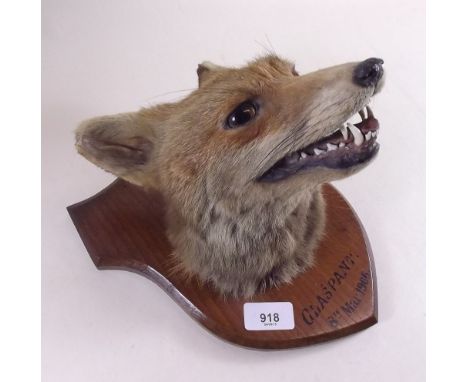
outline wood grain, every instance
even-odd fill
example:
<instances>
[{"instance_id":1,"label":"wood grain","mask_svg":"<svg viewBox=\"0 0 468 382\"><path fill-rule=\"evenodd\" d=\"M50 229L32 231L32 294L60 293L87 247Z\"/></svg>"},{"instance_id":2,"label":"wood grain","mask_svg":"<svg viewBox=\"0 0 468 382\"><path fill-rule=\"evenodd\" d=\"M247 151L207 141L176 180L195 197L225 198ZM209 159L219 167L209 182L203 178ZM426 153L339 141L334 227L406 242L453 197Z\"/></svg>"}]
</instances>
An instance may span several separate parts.
<instances>
[{"instance_id":1,"label":"wood grain","mask_svg":"<svg viewBox=\"0 0 468 382\"><path fill-rule=\"evenodd\" d=\"M170 256L172 249L165 234L164 213L165 202L157 192L148 192L119 179L94 196L67 208L69 213L90 256L98 269L121 269L136 272L149 278L165 290L184 311L210 331L226 340L246 347L274 349L302 346L347 335L366 328L377 322L377 298L375 274L371 249L365 232L358 218L350 206L333 186L327 184L324 189L327 206L327 220L326 235L318 250L316 266L296 278L292 284L269 290L248 300L224 298L216 294L211 288L189 280L173 272ZM294 310L295 327L291 330L249 331L244 328L243 309L244 302L292 302Z\"/></svg>"}]
</instances>

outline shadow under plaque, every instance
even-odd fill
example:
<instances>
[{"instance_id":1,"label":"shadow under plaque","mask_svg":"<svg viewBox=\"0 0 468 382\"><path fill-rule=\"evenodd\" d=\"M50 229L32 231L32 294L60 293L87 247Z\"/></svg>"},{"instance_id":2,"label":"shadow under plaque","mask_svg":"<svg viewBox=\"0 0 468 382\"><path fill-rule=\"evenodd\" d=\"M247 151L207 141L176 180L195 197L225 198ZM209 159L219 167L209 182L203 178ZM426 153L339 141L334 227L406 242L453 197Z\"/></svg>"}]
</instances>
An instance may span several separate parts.
<instances>
[{"instance_id":1,"label":"shadow under plaque","mask_svg":"<svg viewBox=\"0 0 468 382\"><path fill-rule=\"evenodd\" d=\"M132 271L147 277L165 290L183 310L211 332L226 340L242 346L265 349L277 349L303 346L344 336L366 328L377 322L377 296L375 274L371 248L364 230L357 216L347 202L333 186L326 184L323 189L327 205L327 220L326 233L316 253L316 265L297 277L291 284L268 290L249 299L223 298L210 287L171 271L173 264L170 254L172 250L165 233L164 215L165 203L160 193L147 191L119 179L93 197L68 207L68 211L89 254L98 269L119 269ZM253 317L257 326L263 326L261 330L246 330L253 324L244 322L244 303L287 302L291 310L292 329L282 329L275 320L280 316L268 315L268 310ZM266 304L256 305L256 311Z\"/></svg>"}]
</instances>

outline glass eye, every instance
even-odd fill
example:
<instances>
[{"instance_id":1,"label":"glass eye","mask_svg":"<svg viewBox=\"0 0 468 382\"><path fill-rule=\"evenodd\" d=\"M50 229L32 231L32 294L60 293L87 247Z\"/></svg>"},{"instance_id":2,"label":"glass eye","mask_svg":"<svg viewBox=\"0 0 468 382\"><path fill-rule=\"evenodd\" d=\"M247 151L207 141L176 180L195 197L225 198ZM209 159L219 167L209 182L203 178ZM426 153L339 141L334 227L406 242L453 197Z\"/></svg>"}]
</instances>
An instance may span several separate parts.
<instances>
[{"instance_id":1,"label":"glass eye","mask_svg":"<svg viewBox=\"0 0 468 382\"><path fill-rule=\"evenodd\" d=\"M257 109L255 105L250 101L246 101L239 105L229 116L227 120L227 128L236 128L246 124L252 120L256 115Z\"/></svg>"}]
</instances>

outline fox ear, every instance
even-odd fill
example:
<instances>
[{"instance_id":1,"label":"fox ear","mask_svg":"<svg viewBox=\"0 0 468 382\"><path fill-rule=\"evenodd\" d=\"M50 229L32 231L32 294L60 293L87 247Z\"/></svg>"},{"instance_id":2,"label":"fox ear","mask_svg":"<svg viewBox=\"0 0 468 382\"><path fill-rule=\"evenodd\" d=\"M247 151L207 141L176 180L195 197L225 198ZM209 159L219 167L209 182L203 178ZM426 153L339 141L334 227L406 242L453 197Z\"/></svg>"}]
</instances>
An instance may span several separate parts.
<instances>
[{"instance_id":1,"label":"fox ear","mask_svg":"<svg viewBox=\"0 0 468 382\"><path fill-rule=\"evenodd\" d=\"M204 81L205 81L215 72L223 69L223 67L212 63L208 61L204 61L204 62L198 65L197 72L199 83L199 87L201 86Z\"/></svg>"},{"instance_id":2,"label":"fox ear","mask_svg":"<svg viewBox=\"0 0 468 382\"><path fill-rule=\"evenodd\" d=\"M152 132L150 128L138 122L139 118L137 113L127 113L114 115L99 117L82 122L76 131L76 147L79 153L87 159L98 166L118 176L137 184L142 184L140 179L143 174L146 165L149 161L153 150Z\"/></svg>"}]
</instances>

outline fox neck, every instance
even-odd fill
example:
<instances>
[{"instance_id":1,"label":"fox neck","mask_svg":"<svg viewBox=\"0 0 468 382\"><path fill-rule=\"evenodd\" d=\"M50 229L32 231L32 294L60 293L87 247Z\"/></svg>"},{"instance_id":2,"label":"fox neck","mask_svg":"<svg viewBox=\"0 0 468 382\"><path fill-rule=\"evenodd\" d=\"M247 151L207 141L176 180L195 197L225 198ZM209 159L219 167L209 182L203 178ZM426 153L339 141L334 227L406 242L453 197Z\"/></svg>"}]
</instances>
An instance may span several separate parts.
<instances>
[{"instance_id":1,"label":"fox neck","mask_svg":"<svg viewBox=\"0 0 468 382\"><path fill-rule=\"evenodd\" d=\"M207 198L198 208L195 219L189 218L180 213L180 209L170 208L168 212L169 225L168 230L169 237L174 247L174 254L181 270L191 275L196 275L206 282L212 282L222 294L249 296L269 286L289 281L313 262L313 252L322 234L325 219L324 204L320 186L314 189L303 191L286 200L276 199L250 205L240 200L220 200L214 203Z\"/></svg>"}]
</instances>

